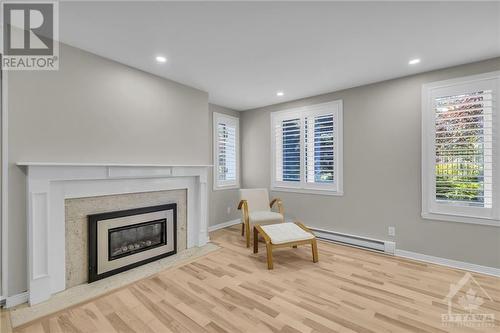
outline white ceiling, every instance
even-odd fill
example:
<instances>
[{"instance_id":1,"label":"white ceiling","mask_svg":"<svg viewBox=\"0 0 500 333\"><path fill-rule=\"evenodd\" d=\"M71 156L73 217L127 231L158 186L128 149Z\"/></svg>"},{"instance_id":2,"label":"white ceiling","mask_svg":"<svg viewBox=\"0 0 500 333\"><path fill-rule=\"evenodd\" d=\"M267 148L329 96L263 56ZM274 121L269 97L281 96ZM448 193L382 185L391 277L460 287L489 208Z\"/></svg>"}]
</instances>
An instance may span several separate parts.
<instances>
[{"instance_id":1,"label":"white ceiling","mask_svg":"<svg viewBox=\"0 0 500 333\"><path fill-rule=\"evenodd\" d=\"M477 3L455 2L434 3L384 2L315 2L217 2L185 3L163 2L62 2L60 6L60 37L63 42L208 92L212 103L239 110L253 108L444 67L500 56L500 2ZM154 58L160 54L168 58L168 64L158 65ZM415 66L408 66L408 59L420 57L423 61ZM276 97L277 90L283 90L286 96Z\"/></svg>"}]
</instances>

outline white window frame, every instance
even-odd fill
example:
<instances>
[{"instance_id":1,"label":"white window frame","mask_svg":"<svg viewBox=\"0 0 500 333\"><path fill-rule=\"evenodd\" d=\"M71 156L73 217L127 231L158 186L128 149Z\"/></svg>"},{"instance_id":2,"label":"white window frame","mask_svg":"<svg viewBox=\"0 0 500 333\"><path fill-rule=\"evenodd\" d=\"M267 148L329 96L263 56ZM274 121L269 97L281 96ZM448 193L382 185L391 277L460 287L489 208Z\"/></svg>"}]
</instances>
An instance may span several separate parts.
<instances>
[{"instance_id":1,"label":"white window frame","mask_svg":"<svg viewBox=\"0 0 500 333\"><path fill-rule=\"evenodd\" d=\"M425 84L422 87L422 218L427 219L477 224L500 226L500 146L499 142L500 126L500 71L493 72ZM432 101L436 97L457 94L464 91L464 87L471 90L479 90L491 87L496 98L493 103L493 138L494 142L493 151L493 208L469 207L438 202L435 197L435 115Z\"/></svg>"},{"instance_id":2,"label":"white window frame","mask_svg":"<svg viewBox=\"0 0 500 333\"><path fill-rule=\"evenodd\" d=\"M343 193L343 104L342 100L335 100L335 101L273 112L270 114L271 120L271 190L276 191L328 195L341 196L345 193ZM334 132L334 182L329 184L309 183L305 182L306 176L304 154L305 117L326 114L333 113L335 127ZM299 117L301 122L300 135L300 182L280 181L276 180L276 145L275 126L276 122Z\"/></svg>"},{"instance_id":3,"label":"white window frame","mask_svg":"<svg viewBox=\"0 0 500 333\"><path fill-rule=\"evenodd\" d=\"M214 112L213 115L213 184L213 190L215 191L219 190L236 189L240 188L240 145L239 118L221 113ZM236 178L235 180L227 181L223 181L218 179L219 161L218 157L219 153L218 142L218 123L222 121L235 125L236 131L235 135L236 155L236 171L235 169Z\"/></svg>"}]
</instances>

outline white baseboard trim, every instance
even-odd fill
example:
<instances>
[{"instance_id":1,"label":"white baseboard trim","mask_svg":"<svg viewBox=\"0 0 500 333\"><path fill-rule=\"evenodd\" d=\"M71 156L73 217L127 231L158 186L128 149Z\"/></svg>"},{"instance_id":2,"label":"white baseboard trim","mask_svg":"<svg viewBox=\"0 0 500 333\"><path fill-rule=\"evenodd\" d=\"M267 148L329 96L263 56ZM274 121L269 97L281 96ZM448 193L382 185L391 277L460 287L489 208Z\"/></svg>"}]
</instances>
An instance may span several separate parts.
<instances>
[{"instance_id":1,"label":"white baseboard trim","mask_svg":"<svg viewBox=\"0 0 500 333\"><path fill-rule=\"evenodd\" d=\"M225 222L211 226L208 227L208 231L210 232L224 228L232 226L237 224L241 224L241 219L237 219L233 220Z\"/></svg>"},{"instance_id":2,"label":"white baseboard trim","mask_svg":"<svg viewBox=\"0 0 500 333\"><path fill-rule=\"evenodd\" d=\"M438 257L423 254L409 251L396 249L395 254L397 256L420 261L436 264L459 269L500 277L500 269L492 267L479 265L460 261Z\"/></svg>"},{"instance_id":3,"label":"white baseboard trim","mask_svg":"<svg viewBox=\"0 0 500 333\"><path fill-rule=\"evenodd\" d=\"M500 268L486 266L465 262L439 257L424 254L395 248L396 244L391 241L385 241L368 238L350 234L346 234L336 233L335 231L319 229L314 227L308 226L311 230L315 232L319 238L335 241L339 241L338 237L330 237L329 233L335 236L346 236L354 239L350 240L340 239L341 243L365 249L370 250L371 246L367 247L365 240L374 242L385 243L385 247L379 247L376 250L385 252L396 256L444 266L493 276L500 277ZM286 222L292 222L292 218L285 217Z\"/></svg>"},{"instance_id":4,"label":"white baseboard trim","mask_svg":"<svg viewBox=\"0 0 500 333\"><path fill-rule=\"evenodd\" d=\"M10 308L18 305L21 304L28 302L29 292L27 291L16 295L10 296L6 298L6 302L5 306L6 308Z\"/></svg>"}]
</instances>

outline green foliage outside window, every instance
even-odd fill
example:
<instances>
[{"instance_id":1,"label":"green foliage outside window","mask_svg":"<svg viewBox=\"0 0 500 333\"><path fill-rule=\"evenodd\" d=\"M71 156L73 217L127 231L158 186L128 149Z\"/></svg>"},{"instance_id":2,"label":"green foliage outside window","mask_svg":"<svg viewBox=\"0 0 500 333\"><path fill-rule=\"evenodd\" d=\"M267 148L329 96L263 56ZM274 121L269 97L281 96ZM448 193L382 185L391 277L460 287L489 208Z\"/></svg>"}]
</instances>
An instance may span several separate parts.
<instances>
[{"instance_id":1,"label":"green foliage outside window","mask_svg":"<svg viewBox=\"0 0 500 333\"><path fill-rule=\"evenodd\" d=\"M436 198L442 200L470 201L473 202L483 202L482 174L483 174L482 168L477 164L462 164L450 163L448 164L440 164L436 165Z\"/></svg>"}]
</instances>

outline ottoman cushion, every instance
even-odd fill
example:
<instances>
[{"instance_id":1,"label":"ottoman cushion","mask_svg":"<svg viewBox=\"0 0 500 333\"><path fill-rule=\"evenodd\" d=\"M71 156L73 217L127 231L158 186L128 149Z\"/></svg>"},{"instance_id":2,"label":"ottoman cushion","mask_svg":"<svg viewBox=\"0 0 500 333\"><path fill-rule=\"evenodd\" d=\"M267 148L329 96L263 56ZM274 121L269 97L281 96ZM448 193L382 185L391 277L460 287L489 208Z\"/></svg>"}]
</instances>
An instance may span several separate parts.
<instances>
[{"instance_id":1,"label":"ottoman cushion","mask_svg":"<svg viewBox=\"0 0 500 333\"><path fill-rule=\"evenodd\" d=\"M262 226L261 227L271 240L271 244L280 244L298 241L311 239L315 237L314 235L310 233L305 231L294 223L279 223L277 224Z\"/></svg>"}]
</instances>

